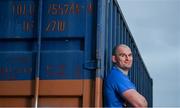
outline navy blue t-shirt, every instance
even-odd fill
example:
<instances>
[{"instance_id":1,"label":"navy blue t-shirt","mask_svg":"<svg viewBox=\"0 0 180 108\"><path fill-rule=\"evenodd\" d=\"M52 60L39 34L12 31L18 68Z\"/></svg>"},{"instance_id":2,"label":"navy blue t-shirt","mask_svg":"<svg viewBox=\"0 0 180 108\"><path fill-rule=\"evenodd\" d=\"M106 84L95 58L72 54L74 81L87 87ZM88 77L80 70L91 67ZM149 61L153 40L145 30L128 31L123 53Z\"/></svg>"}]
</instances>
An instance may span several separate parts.
<instances>
[{"instance_id":1,"label":"navy blue t-shirt","mask_svg":"<svg viewBox=\"0 0 180 108\"><path fill-rule=\"evenodd\" d=\"M110 74L107 77L104 81L104 106L107 107L123 107L123 103L122 94L127 90L131 89L135 89L135 87L133 83L129 80L128 76L124 75L119 69L116 68L118 67L113 67Z\"/></svg>"}]
</instances>

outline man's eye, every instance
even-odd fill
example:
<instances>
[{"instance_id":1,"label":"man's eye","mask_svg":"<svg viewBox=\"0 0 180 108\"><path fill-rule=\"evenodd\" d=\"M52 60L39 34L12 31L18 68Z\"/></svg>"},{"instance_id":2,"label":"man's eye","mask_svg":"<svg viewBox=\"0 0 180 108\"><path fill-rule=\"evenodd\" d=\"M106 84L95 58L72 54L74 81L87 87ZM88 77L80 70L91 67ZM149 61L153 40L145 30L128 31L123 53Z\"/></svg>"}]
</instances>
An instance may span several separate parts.
<instances>
[{"instance_id":1,"label":"man's eye","mask_svg":"<svg viewBox=\"0 0 180 108\"><path fill-rule=\"evenodd\" d=\"M124 54L119 54L119 56L124 57L126 55Z\"/></svg>"},{"instance_id":2,"label":"man's eye","mask_svg":"<svg viewBox=\"0 0 180 108\"><path fill-rule=\"evenodd\" d=\"M128 55L129 57L133 55L131 54Z\"/></svg>"}]
</instances>

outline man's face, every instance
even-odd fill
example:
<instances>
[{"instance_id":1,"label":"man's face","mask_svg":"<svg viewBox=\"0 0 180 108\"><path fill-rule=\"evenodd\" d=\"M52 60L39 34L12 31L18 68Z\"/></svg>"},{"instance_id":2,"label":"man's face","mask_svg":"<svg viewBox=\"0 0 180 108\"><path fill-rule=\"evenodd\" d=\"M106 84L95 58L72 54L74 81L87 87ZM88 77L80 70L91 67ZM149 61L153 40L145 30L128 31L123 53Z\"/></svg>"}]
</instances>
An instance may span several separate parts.
<instances>
[{"instance_id":1,"label":"man's face","mask_svg":"<svg viewBox=\"0 0 180 108\"><path fill-rule=\"evenodd\" d=\"M133 59L131 50L129 49L131 48L125 47L119 47L117 50L117 52L115 56L115 60L114 61L117 65L118 66L122 69L126 71L127 71L131 68Z\"/></svg>"}]
</instances>

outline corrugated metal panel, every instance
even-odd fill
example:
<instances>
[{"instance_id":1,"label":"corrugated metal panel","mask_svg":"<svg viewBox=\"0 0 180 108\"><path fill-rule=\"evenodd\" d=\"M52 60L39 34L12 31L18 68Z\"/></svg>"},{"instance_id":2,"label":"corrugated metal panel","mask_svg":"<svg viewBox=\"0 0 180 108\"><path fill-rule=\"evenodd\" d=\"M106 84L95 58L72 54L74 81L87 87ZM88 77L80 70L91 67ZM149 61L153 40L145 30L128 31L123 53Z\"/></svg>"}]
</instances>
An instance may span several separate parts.
<instances>
[{"instance_id":1,"label":"corrugated metal panel","mask_svg":"<svg viewBox=\"0 0 180 108\"><path fill-rule=\"evenodd\" d=\"M150 107L151 105L152 107L152 95L150 90L152 89L152 80L149 75L145 66L143 62L137 47L130 31L119 7L116 0L106 0L108 1L107 3L106 18L106 22L108 22L107 26L106 27L106 37L105 37L107 45L106 48L106 54L109 56L106 56L106 72L107 72L111 69L112 65L111 61L112 49L116 44L123 43L129 45L132 50L134 58L133 66L131 70L129 75L132 80L135 84L137 88L138 91L147 98ZM118 25L119 23L119 27Z\"/></svg>"}]
</instances>

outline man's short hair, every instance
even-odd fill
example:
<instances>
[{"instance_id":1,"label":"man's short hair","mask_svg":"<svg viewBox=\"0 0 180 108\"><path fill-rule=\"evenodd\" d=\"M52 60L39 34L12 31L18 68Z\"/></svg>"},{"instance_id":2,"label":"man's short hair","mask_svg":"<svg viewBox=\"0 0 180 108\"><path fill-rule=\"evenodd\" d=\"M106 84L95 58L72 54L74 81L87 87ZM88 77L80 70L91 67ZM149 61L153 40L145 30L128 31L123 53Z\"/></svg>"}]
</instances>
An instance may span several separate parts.
<instances>
[{"instance_id":1,"label":"man's short hair","mask_svg":"<svg viewBox=\"0 0 180 108\"><path fill-rule=\"evenodd\" d=\"M131 49L129 48L130 47L125 44L119 44L117 45L113 48L112 55L116 55L117 54L117 50L119 47L123 47Z\"/></svg>"}]
</instances>

